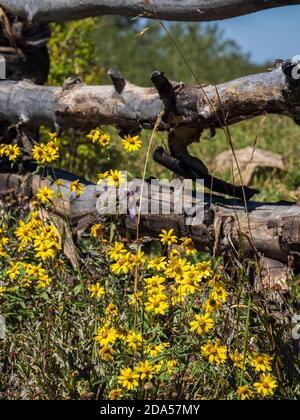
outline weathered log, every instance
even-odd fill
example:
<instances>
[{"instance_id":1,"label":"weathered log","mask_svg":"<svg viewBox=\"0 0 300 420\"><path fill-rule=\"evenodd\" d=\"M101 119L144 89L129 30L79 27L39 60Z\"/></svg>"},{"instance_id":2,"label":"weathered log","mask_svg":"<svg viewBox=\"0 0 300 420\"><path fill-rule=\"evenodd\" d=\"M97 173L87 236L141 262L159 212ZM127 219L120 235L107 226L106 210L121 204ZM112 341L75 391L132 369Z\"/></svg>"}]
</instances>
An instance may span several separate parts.
<instances>
[{"instance_id":1,"label":"weathered log","mask_svg":"<svg viewBox=\"0 0 300 420\"><path fill-rule=\"evenodd\" d=\"M0 120L8 120L13 123L25 123L35 126L42 125L80 128L90 128L99 125L113 125L128 131L144 128L153 128L160 113L164 110L165 114L159 127L160 130L166 130L183 127L182 137L189 137L185 140L190 143L205 129L212 129L231 124L266 113L281 114L294 118L296 122L300 122L300 96L299 81L292 78L291 73L296 68L296 63L285 62L272 71L248 76L215 86L211 85L203 87L174 82L170 83L168 94L174 99L168 102L160 90L160 96L154 88L143 88L124 81L122 86L116 83L115 73L109 72L116 85L106 86L84 86L79 79L69 79L63 88L38 86L26 81L16 82L0 81ZM156 84L158 91L161 87ZM188 133L186 128L192 129Z\"/></svg>"},{"instance_id":2,"label":"weathered log","mask_svg":"<svg viewBox=\"0 0 300 420\"><path fill-rule=\"evenodd\" d=\"M240 200L230 200L217 196L205 195L204 204L205 204L204 219L200 224L192 225L186 225L188 214L174 215L152 214L142 214L139 229L142 234L157 238L162 229L174 229L177 235L191 237L199 250L208 251L218 255L228 254L240 259L244 257L264 257L279 261L296 269L300 269L300 206L293 203L284 202L274 203L248 202L248 214ZM86 185L84 193L78 198L69 190L70 182L76 177L63 171L56 171L56 177L64 180L64 185L59 188L64 198L56 198L53 202L53 212L60 216L68 217L72 226L82 231L94 222L107 216L100 216L97 209L97 201L101 193L96 185L80 180ZM50 185L52 189L57 190L56 186L47 179L43 179L38 175L1 172L0 177L0 190L2 198L10 194L31 199L41 186ZM132 218L132 214L122 217L123 224L135 237L137 228L137 215ZM152 194L142 200L162 200L159 194ZM139 203L140 193L136 193L136 197L132 197Z\"/></svg>"},{"instance_id":3,"label":"weathered log","mask_svg":"<svg viewBox=\"0 0 300 420\"><path fill-rule=\"evenodd\" d=\"M154 19L162 19L180 21L205 21L229 18L271 8L283 6L299 4L299 0L270 0L266 1L260 0L143 0L139 1L133 0L21 0L0 0L0 4L9 12L28 20L30 22L57 22L83 18L91 16L110 15L112 14L133 17L140 15Z\"/></svg>"},{"instance_id":4,"label":"weathered log","mask_svg":"<svg viewBox=\"0 0 300 420\"><path fill-rule=\"evenodd\" d=\"M0 120L30 126L47 125L54 126L59 133L67 127L82 128L90 128L100 125L110 124L116 126L124 133L137 132L144 128L156 127L160 130L167 130L169 134L170 159L166 162L166 155L159 153L160 163L169 168L169 160L178 160L178 166L185 177L195 179L204 179L207 187L217 192L248 200L257 192L246 187L236 187L216 178L212 178L203 162L189 155L188 146L199 139L204 129L209 129L213 134L217 128L226 126L248 118L267 113L275 113L292 117L297 124L300 120L300 94L298 74L298 64L291 61L279 63L273 71L249 76L216 86L195 86L169 81L163 73L153 72L152 80L156 88L142 88L128 83L119 72L110 70L109 74L113 82L113 86L84 86L79 78L69 78L62 88L38 86L24 81L18 83L5 81L0 82Z\"/></svg>"}]
</instances>

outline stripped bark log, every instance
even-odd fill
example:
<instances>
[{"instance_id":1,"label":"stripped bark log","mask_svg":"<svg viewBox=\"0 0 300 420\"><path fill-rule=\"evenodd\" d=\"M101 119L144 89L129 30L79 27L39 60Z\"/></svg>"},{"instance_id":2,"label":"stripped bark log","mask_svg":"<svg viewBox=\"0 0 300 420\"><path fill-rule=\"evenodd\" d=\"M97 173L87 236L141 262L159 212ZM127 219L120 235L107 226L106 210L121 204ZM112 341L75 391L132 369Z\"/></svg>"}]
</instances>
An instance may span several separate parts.
<instances>
[{"instance_id":1,"label":"stripped bark log","mask_svg":"<svg viewBox=\"0 0 300 420\"><path fill-rule=\"evenodd\" d=\"M0 4L9 12L28 20L30 22L57 22L83 18L92 16L109 15L113 14L134 17L140 15L154 19L162 19L180 21L205 21L229 18L271 8L283 6L299 4L299 0L270 0L266 1L258 0L143 0L139 1L133 0L21 0L0 0Z\"/></svg>"},{"instance_id":2,"label":"stripped bark log","mask_svg":"<svg viewBox=\"0 0 300 420\"><path fill-rule=\"evenodd\" d=\"M237 200L230 200L217 196L205 195L205 212L203 222L198 225L188 226L186 222L187 214L177 215L141 214L140 232L153 238L157 238L162 229L174 229L177 235L191 237L199 250L208 251L217 255L228 255L238 258L252 257L256 256L270 258L289 266L299 271L300 267L300 207L292 203L283 202L275 203L262 203L252 201L248 203L248 213L246 213L242 202ZM53 211L56 215L67 217L75 230L79 227L82 231L83 222L87 220L87 226L106 216L100 216L96 206L100 193L98 188L93 184L81 180L86 186L84 193L77 199L69 190L70 182L76 177L63 171L56 171L56 177L64 180L64 184L60 189L64 199L58 198L53 201ZM30 173L22 174L3 172L0 176L0 190L2 198L12 193L25 199L31 199L41 186L51 184L49 180ZM121 224L135 236L137 227L136 220L128 215L123 217ZM161 200L159 195L151 195L150 200ZM135 198L138 204L141 193L137 193ZM57 190L56 185L52 184L50 188ZM149 201L149 196L144 199Z\"/></svg>"},{"instance_id":3,"label":"stripped bark log","mask_svg":"<svg viewBox=\"0 0 300 420\"><path fill-rule=\"evenodd\" d=\"M68 127L83 128L109 124L118 127L122 133L137 133L143 128L152 128L156 125L160 131L165 130L169 133L170 158L164 153L155 153L158 162L169 168L177 159L183 176L194 179L204 179L206 186L214 191L249 200L257 191L234 186L212 177L203 162L189 155L188 146L199 139L204 129L209 129L213 134L217 128L226 126L248 118L267 113L276 113L291 117L298 124L300 120L300 84L297 78L298 63L287 61L278 65L273 71L249 76L216 86L195 86L169 81L162 73L153 72L152 80L156 88L142 88L128 83L119 72L111 70L109 74L113 82L113 86L84 86L79 78L68 79L62 88L37 86L26 81L18 82L0 81L0 120L31 127L41 125L55 126L57 133Z\"/></svg>"},{"instance_id":4,"label":"stripped bark log","mask_svg":"<svg viewBox=\"0 0 300 420\"><path fill-rule=\"evenodd\" d=\"M68 127L81 128L90 128L99 125L113 125L128 131L153 127L159 115L164 109L165 115L159 127L160 130L182 127L191 129L189 142L196 141L195 133L200 133L205 129L214 129L224 125L228 125L266 113L286 115L292 118L298 123L300 119L300 80L292 80L291 73L297 64L286 62L272 71L248 76L215 86L211 85L203 87L174 82L170 83L160 74L171 85L167 96L173 98L172 103L167 101L161 89L160 96L154 88L142 88L125 81L121 88L115 75L110 74L116 86L85 86L77 79L68 80L63 88L38 86L26 81L16 82L0 81L0 120L8 120L14 123L23 122L32 126L45 125L52 126L57 125L63 129Z\"/></svg>"}]
</instances>

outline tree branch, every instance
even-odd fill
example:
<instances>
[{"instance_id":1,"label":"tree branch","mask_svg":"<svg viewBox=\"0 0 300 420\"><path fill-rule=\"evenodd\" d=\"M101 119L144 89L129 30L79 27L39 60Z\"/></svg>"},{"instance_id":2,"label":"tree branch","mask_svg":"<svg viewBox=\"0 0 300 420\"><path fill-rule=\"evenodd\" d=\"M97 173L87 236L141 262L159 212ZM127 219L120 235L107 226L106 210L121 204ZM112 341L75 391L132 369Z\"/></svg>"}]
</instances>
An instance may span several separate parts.
<instances>
[{"instance_id":1,"label":"tree branch","mask_svg":"<svg viewBox=\"0 0 300 420\"><path fill-rule=\"evenodd\" d=\"M0 5L9 12L28 20L30 22L57 22L83 18L92 16L109 15L120 15L132 17L142 15L148 18L179 21L206 21L224 19L276 7L300 4L299 0L270 0L266 1L260 0L143 0L139 1L133 0L21 0L0 0Z\"/></svg>"}]
</instances>

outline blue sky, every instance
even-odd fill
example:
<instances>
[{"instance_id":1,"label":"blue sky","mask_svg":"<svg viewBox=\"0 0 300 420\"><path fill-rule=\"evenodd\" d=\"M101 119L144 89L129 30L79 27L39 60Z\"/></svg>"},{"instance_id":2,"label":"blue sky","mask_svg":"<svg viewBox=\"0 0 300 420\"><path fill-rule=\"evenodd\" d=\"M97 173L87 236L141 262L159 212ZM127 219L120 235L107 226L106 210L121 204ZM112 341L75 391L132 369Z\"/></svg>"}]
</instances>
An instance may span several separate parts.
<instances>
[{"instance_id":1,"label":"blue sky","mask_svg":"<svg viewBox=\"0 0 300 420\"><path fill-rule=\"evenodd\" d=\"M252 61L256 63L263 63L268 60L273 61L278 58L291 58L292 56L300 54L300 6L290 6L273 9L219 22L219 26L224 30L226 38L230 38L236 40L241 47L243 51L251 53Z\"/></svg>"}]
</instances>

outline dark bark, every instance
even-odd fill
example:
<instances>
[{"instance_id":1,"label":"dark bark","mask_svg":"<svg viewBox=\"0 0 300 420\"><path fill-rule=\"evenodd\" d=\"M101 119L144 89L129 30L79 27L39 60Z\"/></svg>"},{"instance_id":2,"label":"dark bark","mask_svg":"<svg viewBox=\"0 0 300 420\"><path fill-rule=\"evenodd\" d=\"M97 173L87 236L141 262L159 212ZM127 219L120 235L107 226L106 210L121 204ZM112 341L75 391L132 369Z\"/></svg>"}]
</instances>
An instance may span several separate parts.
<instances>
[{"instance_id":1,"label":"dark bark","mask_svg":"<svg viewBox=\"0 0 300 420\"><path fill-rule=\"evenodd\" d=\"M223 19L242 15L275 7L299 4L299 0L270 0L266 1L262 0L143 0L139 1L129 0L0 0L0 4L8 11L25 19L31 22L57 22L83 18L91 16L109 15L110 14L134 17L140 15L155 19L161 19L183 21L205 21Z\"/></svg>"},{"instance_id":2,"label":"dark bark","mask_svg":"<svg viewBox=\"0 0 300 420\"><path fill-rule=\"evenodd\" d=\"M43 84L47 81L50 64L49 56L46 44L50 36L50 31L47 25L43 24L33 25L29 25L18 18L9 14L7 15L0 7L0 54L6 59L6 74L7 80L19 81L25 79L34 83ZM24 127L20 118L16 124L8 117L3 116L0 123L0 135L2 143L15 143L22 147L24 153L23 159L30 159L30 155L32 146L31 137L38 141L38 129L36 125Z\"/></svg>"}]
</instances>

